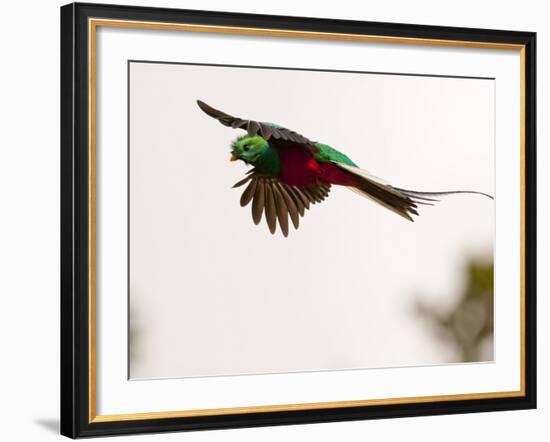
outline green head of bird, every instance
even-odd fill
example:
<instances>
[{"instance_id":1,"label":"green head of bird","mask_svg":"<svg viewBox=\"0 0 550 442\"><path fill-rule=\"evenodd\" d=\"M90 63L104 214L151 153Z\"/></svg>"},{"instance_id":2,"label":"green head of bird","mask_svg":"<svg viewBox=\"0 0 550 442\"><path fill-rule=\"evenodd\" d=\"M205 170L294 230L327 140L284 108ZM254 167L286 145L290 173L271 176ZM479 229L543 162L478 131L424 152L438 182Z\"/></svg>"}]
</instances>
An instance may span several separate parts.
<instances>
[{"instance_id":1,"label":"green head of bird","mask_svg":"<svg viewBox=\"0 0 550 442\"><path fill-rule=\"evenodd\" d=\"M269 146L265 139L258 135L250 136L249 134L236 139L231 146L232 149L231 154L231 162L239 159L249 164L254 164L259 157L264 153Z\"/></svg>"}]
</instances>

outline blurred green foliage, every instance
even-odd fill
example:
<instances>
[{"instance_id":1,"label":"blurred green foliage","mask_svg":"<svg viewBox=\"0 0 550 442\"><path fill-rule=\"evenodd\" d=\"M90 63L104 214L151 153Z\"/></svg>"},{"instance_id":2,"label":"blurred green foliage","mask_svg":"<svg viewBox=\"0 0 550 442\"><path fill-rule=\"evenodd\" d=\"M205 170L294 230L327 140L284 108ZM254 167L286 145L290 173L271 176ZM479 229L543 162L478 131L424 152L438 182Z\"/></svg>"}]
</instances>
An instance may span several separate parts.
<instances>
[{"instance_id":1,"label":"blurred green foliage","mask_svg":"<svg viewBox=\"0 0 550 442\"><path fill-rule=\"evenodd\" d=\"M436 332L439 338L456 347L459 353L461 362L469 362L489 360L493 359L494 305L493 286L494 269L492 260L470 259L465 267L464 272L464 288L456 304L449 310L444 312L432 305L428 305L422 302L417 303L417 310L420 316L427 319Z\"/></svg>"}]
</instances>

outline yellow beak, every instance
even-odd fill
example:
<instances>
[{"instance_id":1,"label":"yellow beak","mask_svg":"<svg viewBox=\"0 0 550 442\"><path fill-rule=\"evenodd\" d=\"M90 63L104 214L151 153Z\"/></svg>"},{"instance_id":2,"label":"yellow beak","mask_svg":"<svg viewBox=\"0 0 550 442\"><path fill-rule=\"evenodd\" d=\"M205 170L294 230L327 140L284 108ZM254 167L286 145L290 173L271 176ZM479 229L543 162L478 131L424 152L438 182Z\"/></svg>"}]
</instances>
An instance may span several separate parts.
<instances>
[{"instance_id":1,"label":"yellow beak","mask_svg":"<svg viewBox=\"0 0 550 442\"><path fill-rule=\"evenodd\" d=\"M230 160L231 161L235 161L239 159L237 156L233 155L231 155Z\"/></svg>"}]
</instances>

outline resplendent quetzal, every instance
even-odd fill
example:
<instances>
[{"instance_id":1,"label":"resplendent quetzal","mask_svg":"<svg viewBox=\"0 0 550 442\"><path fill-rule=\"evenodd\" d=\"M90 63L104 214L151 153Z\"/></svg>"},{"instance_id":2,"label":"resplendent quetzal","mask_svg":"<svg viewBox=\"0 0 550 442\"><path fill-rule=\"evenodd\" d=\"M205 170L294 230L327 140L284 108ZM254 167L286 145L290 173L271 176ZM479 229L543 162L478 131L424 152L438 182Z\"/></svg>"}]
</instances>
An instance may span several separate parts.
<instances>
[{"instance_id":1,"label":"resplendent quetzal","mask_svg":"<svg viewBox=\"0 0 550 442\"><path fill-rule=\"evenodd\" d=\"M438 200L434 197L451 194L466 193L483 195L493 199L490 195L481 192L460 190L456 191L433 192L415 191L394 187L360 168L346 155L327 145L312 141L300 134L276 124L238 118L213 108L197 99L198 106L208 115L216 119L225 126L247 130L247 134L236 139L231 146L231 161L240 160L253 167L244 179L236 183L233 188L249 183L242 194L240 204L244 207L252 201L252 217L255 224L259 224L264 213L270 232L275 233L278 220L282 233L286 238L289 230L289 216L295 228L299 227L299 219L311 205L323 201L328 195L332 185L345 186L391 210L408 220L413 221L412 215L418 215L418 205L431 205Z\"/></svg>"}]
</instances>

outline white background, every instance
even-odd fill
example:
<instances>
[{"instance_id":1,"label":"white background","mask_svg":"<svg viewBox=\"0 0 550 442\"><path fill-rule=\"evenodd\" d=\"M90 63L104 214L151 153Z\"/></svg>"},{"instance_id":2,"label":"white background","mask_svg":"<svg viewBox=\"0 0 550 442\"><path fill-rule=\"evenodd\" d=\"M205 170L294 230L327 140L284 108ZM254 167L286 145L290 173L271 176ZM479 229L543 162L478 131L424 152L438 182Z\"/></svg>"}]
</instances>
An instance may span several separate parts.
<instances>
[{"instance_id":1,"label":"white background","mask_svg":"<svg viewBox=\"0 0 550 442\"><path fill-rule=\"evenodd\" d=\"M4 11L3 41L2 98L2 157L0 161L0 181L3 206L0 234L2 274L0 290L4 300L1 319L2 353L1 383L3 424L0 430L6 440L49 440L57 437L59 351L58 346L59 304L58 228L59 154L58 94L59 60L59 1L25 2ZM528 411L361 422L165 435L156 435L154 440L182 439L195 441L240 440L330 440L338 437L353 440L377 439L390 440L401 438L426 441L477 439L514 440L531 436L535 440L543 440L542 432L548 432L547 383L543 374L548 361L548 346L543 347L549 326L541 322L539 328L539 410ZM268 4L235 0L231 5L234 11L447 25L483 27L539 31L539 54L543 54L549 38L543 31L549 23L541 2L523 2L520 7L516 2L462 2L444 6L437 2L387 2L383 5L374 3L362 6L353 2L329 2L314 6L287 1ZM549 97L543 82L539 87L539 171L543 168L547 154L542 147L544 142L543 127L550 124L543 110ZM219 1L128 2L126 3L219 10L227 9L228 3ZM543 298L545 286L539 277L539 317L543 317L548 301ZM539 61L539 79L543 79L547 64L542 57ZM544 255L539 251L539 276L543 273ZM548 180L539 172L540 189ZM541 206L539 225L547 219ZM541 229L539 243L544 245L545 235ZM126 439L147 440L153 436ZM542 189L538 198L542 206Z\"/></svg>"},{"instance_id":2,"label":"white background","mask_svg":"<svg viewBox=\"0 0 550 442\"><path fill-rule=\"evenodd\" d=\"M298 232L292 231L288 238L270 234L265 223L255 228L249 210L238 206L240 191L229 187L247 171L243 163L228 163L229 144L237 135L200 111L195 103L197 96L236 114L292 121L307 133L342 150L363 167L398 187L434 189L450 188L477 189L494 194L494 80L420 77L131 63L130 246L130 329L135 331L131 346L130 377L143 378L281 372L438 364L453 361L453 347L435 337L413 308L418 297L436 305L452 305L462 289L465 261L479 255L492 257L495 231L493 200L477 196L448 198L433 208L421 207L421 215L413 224L346 189L335 187L327 201L309 211ZM511 243L503 221L504 241L498 251L516 267L518 243ZM517 299L518 292L506 273L506 287L500 286L501 299ZM102 135L99 150L126 151L126 143L119 145ZM512 156L512 172L517 170L517 144L509 143ZM517 114L502 106L500 113L517 122ZM116 290L106 289L100 297L117 297ZM518 210L512 206L511 215L499 219L514 221ZM510 59L511 71L516 72L518 62ZM112 66L101 71L114 77ZM503 171L504 181L512 182L510 174ZM105 116L111 126L119 120ZM112 193L112 186L104 185L105 193ZM508 320L502 320L496 322L513 327ZM361 136L351 128L361 127Z\"/></svg>"}]
</instances>

